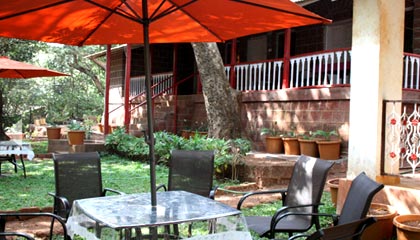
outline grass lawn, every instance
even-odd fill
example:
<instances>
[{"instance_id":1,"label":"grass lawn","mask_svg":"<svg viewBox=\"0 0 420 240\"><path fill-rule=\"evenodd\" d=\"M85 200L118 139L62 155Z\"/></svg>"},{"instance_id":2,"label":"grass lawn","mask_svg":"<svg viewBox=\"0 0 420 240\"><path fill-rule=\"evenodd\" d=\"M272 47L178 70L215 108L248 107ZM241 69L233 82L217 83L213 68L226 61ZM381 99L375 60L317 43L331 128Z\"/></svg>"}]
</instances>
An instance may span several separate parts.
<instances>
[{"instance_id":1,"label":"grass lawn","mask_svg":"<svg viewBox=\"0 0 420 240\"><path fill-rule=\"evenodd\" d=\"M26 207L45 207L53 205L53 198L46 193L55 191L54 170L52 159L45 159L41 160L36 158L32 161L25 161L27 176L26 180L23 176L21 168L16 175L13 170L13 165L6 163L2 163L2 177L0 177L0 210L16 210ZM145 192L150 191L149 167L148 164L132 161L112 155L103 155L101 158L101 163L103 183L103 187L111 188L122 191L126 193ZM168 167L157 166L156 177L157 184L163 183L167 184Z\"/></svg>"},{"instance_id":2,"label":"grass lawn","mask_svg":"<svg viewBox=\"0 0 420 240\"><path fill-rule=\"evenodd\" d=\"M12 164L6 163L2 163L2 177L0 177L0 211L5 210L17 210L28 207L48 207L53 205L53 198L46 193L55 191L54 171L52 159L38 159L36 158L32 161L25 161L28 178L24 179L22 170L18 168L18 174L14 173ZM149 165L141 162L124 159L118 156L105 154L101 156L101 163L103 183L103 187L111 188L125 192L125 193L150 192ZM280 202L272 204L263 204L251 209L243 209L244 215L265 215L270 216L281 206ZM156 180L157 184L167 183L168 167L156 166ZM331 202L329 193L325 192L323 198L324 204L319 211L332 213L336 211ZM262 239L254 235L253 239ZM215 183L214 185L225 185L223 184ZM322 222L323 226L328 223Z\"/></svg>"}]
</instances>

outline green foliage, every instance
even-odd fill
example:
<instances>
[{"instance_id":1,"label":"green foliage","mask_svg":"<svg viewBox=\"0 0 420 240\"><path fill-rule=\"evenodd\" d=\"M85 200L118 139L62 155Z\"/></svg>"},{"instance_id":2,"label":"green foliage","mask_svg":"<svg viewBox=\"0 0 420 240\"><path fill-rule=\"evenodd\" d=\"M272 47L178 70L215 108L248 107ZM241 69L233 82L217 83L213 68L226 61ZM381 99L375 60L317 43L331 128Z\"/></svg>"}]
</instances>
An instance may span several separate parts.
<instances>
[{"instance_id":1,"label":"green foliage","mask_svg":"<svg viewBox=\"0 0 420 240\"><path fill-rule=\"evenodd\" d=\"M109 152L118 154L121 156L127 157L131 159L143 160L147 160L148 152L148 146L144 140L144 138L138 138L131 135L125 133L125 129L122 127L117 127L113 132L106 137L105 142L105 146Z\"/></svg>"},{"instance_id":2,"label":"green foliage","mask_svg":"<svg viewBox=\"0 0 420 240\"><path fill-rule=\"evenodd\" d=\"M224 172L231 166L233 171L237 165L241 164L242 158L245 154L251 150L251 144L248 140L242 139L227 140L211 138L198 134L188 139L166 132L157 132L154 134L155 140L155 153L157 161L160 164L167 165L170 157L170 153L172 149L191 150L215 150L215 172L221 174ZM105 145L109 152L117 153L123 156L130 157L131 159L148 160L149 148L143 138L139 138L126 134L123 127L108 135L105 142ZM236 175L232 175L233 180Z\"/></svg>"},{"instance_id":3,"label":"green foliage","mask_svg":"<svg viewBox=\"0 0 420 240\"><path fill-rule=\"evenodd\" d=\"M82 131L80 130L85 130L83 126L80 122L74 121L73 121L68 125L68 129L71 130L78 131L78 130Z\"/></svg>"},{"instance_id":4,"label":"green foliage","mask_svg":"<svg viewBox=\"0 0 420 240\"><path fill-rule=\"evenodd\" d=\"M268 128L262 128L261 131L261 135L276 136L281 136L282 134L280 130L279 130L277 125L277 121L273 121L270 127Z\"/></svg>"},{"instance_id":5,"label":"green foliage","mask_svg":"<svg viewBox=\"0 0 420 240\"><path fill-rule=\"evenodd\" d=\"M308 140L313 140L315 137L314 133L312 131L308 131L310 132L300 134L297 136L301 139Z\"/></svg>"},{"instance_id":6,"label":"green foliage","mask_svg":"<svg viewBox=\"0 0 420 240\"><path fill-rule=\"evenodd\" d=\"M323 139L328 141L332 139L330 138L333 136L338 136L338 133L334 130L330 131L318 130L314 133L314 136L321 136Z\"/></svg>"},{"instance_id":7,"label":"green foliage","mask_svg":"<svg viewBox=\"0 0 420 240\"><path fill-rule=\"evenodd\" d=\"M48 153L48 141L31 141L31 145L32 149L33 150L35 154L43 154Z\"/></svg>"},{"instance_id":8,"label":"green foliage","mask_svg":"<svg viewBox=\"0 0 420 240\"><path fill-rule=\"evenodd\" d=\"M0 112L0 128L4 129L10 126L15 122L22 119L24 127L35 120L34 119L41 117L46 117L48 123L63 123L70 119L82 119L83 115L101 115L103 107L103 87L101 90L96 86L104 84L104 75L105 71L84 56L104 50L104 46L92 46L78 47L48 44L35 41L27 41L15 39L4 38L0 38L0 56L7 56L11 59L30 63L40 66L67 73L71 76L65 77L57 77L26 79L0 79L0 95L3 99L3 112Z\"/></svg>"}]
</instances>

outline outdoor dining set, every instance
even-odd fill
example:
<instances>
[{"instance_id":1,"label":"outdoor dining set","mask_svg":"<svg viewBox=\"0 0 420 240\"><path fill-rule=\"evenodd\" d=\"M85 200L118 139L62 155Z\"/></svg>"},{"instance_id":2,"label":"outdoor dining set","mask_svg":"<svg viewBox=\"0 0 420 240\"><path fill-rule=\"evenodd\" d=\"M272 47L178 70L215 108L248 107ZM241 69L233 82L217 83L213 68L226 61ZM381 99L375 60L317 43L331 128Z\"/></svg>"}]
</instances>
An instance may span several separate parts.
<instances>
[{"instance_id":1,"label":"outdoor dining set","mask_svg":"<svg viewBox=\"0 0 420 240\"><path fill-rule=\"evenodd\" d=\"M198 151L172 150L169 166L168 184L157 186L157 206L152 205L150 192L130 194L126 194L122 191L102 187L100 156L97 152L67 153L53 154L55 181L55 192L50 194L54 199L53 213L0 213L0 239L5 239L5 236L22 236L27 239L34 239L24 233L7 231L7 222L15 217L42 216L51 218L50 239L55 235L54 228L63 230L59 233L66 239L74 239L76 235L88 240L107 239L231 239L252 240L250 229L263 237L276 238L276 233L287 233L290 239L340 239L339 237L360 236L366 227L375 222L375 218L365 218L373 197L384 186L372 180L363 173L356 177L353 181L340 215L332 215L319 212L321 198L328 173L334 163L303 155L299 157L295 164L290 182L287 189L251 192L245 193L238 203L236 209L213 199L215 191L225 191L221 188L213 187L214 151ZM281 193L282 206L274 216L265 217L259 216L244 216L241 211L243 203L254 195ZM319 216L332 217L335 226L328 228L320 228ZM311 235L304 234L314 226L317 230Z\"/></svg>"}]
</instances>

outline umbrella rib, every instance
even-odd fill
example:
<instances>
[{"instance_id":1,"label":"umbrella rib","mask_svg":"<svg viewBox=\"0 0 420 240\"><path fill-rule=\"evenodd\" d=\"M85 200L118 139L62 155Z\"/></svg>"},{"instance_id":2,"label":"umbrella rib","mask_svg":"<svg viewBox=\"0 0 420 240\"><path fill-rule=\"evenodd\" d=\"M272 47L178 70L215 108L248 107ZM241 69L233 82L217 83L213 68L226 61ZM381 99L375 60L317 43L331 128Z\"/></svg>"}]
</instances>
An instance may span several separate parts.
<instances>
[{"instance_id":1,"label":"umbrella rib","mask_svg":"<svg viewBox=\"0 0 420 240\"><path fill-rule=\"evenodd\" d=\"M31 9L16 13L9 15L5 15L7 16L0 17L0 20L4 20L15 17L23 15L29 13L35 12L41 10L46 9L59 5L74 1L75 0L65 0L61 1L46 5Z\"/></svg>"},{"instance_id":2,"label":"umbrella rib","mask_svg":"<svg viewBox=\"0 0 420 240\"><path fill-rule=\"evenodd\" d=\"M167 2L169 2L173 5L156 16L154 16L164 3L167 0L163 0L160 5L151 16L150 19L155 20L157 20L163 17L181 9L197 1L198 0L192 0L180 6L179 6L171 1L170 0Z\"/></svg>"},{"instance_id":3,"label":"umbrella rib","mask_svg":"<svg viewBox=\"0 0 420 240\"><path fill-rule=\"evenodd\" d=\"M143 19L139 16L138 15L134 16L127 12L119 8L121 5L114 9L108 7L95 2L96 1L88 0L84 0L98 7L108 11L114 14L114 13L120 16L128 19L132 21L137 22L143 23ZM123 3L124 2L120 3L123 4Z\"/></svg>"},{"instance_id":4,"label":"umbrella rib","mask_svg":"<svg viewBox=\"0 0 420 240\"><path fill-rule=\"evenodd\" d=\"M170 2L174 5L178 7L172 11L171 12L178 10L181 11L192 19L198 24L208 31L210 33L221 41L223 41L225 40L216 33L210 29L205 25L202 24L199 20L192 16L189 12L185 11L185 7L197 1L198 0L191 0L191 1L180 6L179 6L171 1L172 0L167 0ZM160 15L154 19L152 20L156 20L160 18L166 16L164 15L160 16Z\"/></svg>"},{"instance_id":5,"label":"umbrella rib","mask_svg":"<svg viewBox=\"0 0 420 240\"><path fill-rule=\"evenodd\" d=\"M283 9L281 9L264 5L251 2L249 2L245 0L230 0L232 1L244 4L246 4L254 6L271 10L279 12L282 12L304 17L313 19L325 21L325 19L321 17L318 17L296 12L290 11Z\"/></svg>"}]
</instances>

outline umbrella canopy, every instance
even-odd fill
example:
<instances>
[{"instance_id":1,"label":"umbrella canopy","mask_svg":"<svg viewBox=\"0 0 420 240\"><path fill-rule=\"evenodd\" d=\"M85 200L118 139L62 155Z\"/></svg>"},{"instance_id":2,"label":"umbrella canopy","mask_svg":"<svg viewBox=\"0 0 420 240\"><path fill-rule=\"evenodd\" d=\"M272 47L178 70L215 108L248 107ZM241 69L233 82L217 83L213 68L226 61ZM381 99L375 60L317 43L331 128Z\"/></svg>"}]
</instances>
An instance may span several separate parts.
<instances>
[{"instance_id":1,"label":"umbrella canopy","mask_svg":"<svg viewBox=\"0 0 420 240\"><path fill-rule=\"evenodd\" d=\"M156 0L33 0L21 0L7 1L3 0L0 10L0 36L37 40L75 45L144 43L145 39L143 26L150 25L150 30L148 36L148 42L153 43L185 42L218 42L248 35L286 28L329 22L329 21L287 0L172 0L168 1Z\"/></svg>"},{"instance_id":2,"label":"umbrella canopy","mask_svg":"<svg viewBox=\"0 0 420 240\"><path fill-rule=\"evenodd\" d=\"M63 73L36 66L31 64L26 63L12 60L4 56L0 56L0 78L25 78L44 77L65 76L69 76Z\"/></svg>"},{"instance_id":3,"label":"umbrella canopy","mask_svg":"<svg viewBox=\"0 0 420 240\"><path fill-rule=\"evenodd\" d=\"M75 45L144 43L144 56L148 126L148 137L150 165L151 202L152 206L156 206L155 160L154 153L153 122L150 84L151 80L150 59L150 43L201 42L219 42L243 36L281 29L321 23L328 23L329 21L293 3L289 0L16 0L12 1L0 0L0 36L60 43Z\"/></svg>"}]
</instances>

